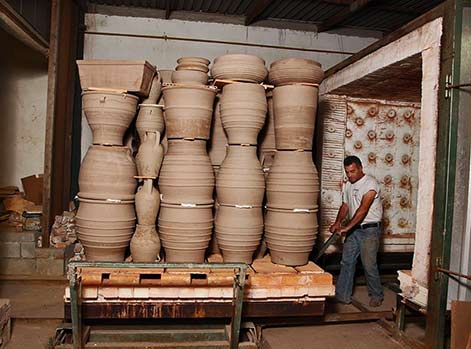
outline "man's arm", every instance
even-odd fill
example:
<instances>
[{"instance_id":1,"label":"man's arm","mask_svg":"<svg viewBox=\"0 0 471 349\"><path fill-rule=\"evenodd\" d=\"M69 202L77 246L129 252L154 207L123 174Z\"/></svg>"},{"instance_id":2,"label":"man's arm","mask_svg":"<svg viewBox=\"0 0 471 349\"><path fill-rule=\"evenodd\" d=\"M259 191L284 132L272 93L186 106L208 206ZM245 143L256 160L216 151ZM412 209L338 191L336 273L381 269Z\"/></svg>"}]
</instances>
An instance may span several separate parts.
<instances>
[{"instance_id":1,"label":"man's arm","mask_svg":"<svg viewBox=\"0 0 471 349\"><path fill-rule=\"evenodd\" d=\"M330 232L333 233L336 231L340 230L341 226L341 222L346 218L349 210L347 204L343 202L340 208L339 208L337 216L335 222L330 227Z\"/></svg>"},{"instance_id":2,"label":"man's arm","mask_svg":"<svg viewBox=\"0 0 471 349\"><path fill-rule=\"evenodd\" d=\"M361 203L359 207L354 214L352 218L348 224L340 230L340 233L348 232L355 226L361 223L367 215L370 208L377 194L375 190L371 190L363 195Z\"/></svg>"}]
</instances>

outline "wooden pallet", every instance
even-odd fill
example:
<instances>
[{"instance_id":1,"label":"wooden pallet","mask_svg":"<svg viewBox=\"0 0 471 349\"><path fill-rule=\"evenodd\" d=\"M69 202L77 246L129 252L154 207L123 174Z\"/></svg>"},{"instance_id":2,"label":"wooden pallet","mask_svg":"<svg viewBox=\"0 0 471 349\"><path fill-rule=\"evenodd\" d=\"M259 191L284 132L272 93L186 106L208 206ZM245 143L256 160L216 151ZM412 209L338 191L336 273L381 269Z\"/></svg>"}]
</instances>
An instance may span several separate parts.
<instances>
[{"instance_id":1,"label":"wooden pallet","mask_svg":"<svg viewBox=\"0 0 471 349\"><path fill-rule=\"evenodd\" d=\"M186 269L124 269L112 268L108 269L87 267L79 271L82 282L82 296L85 302L94 302L128 300L198 300L205 301L218 300L231 301L233 296L233 285L234 275L232 270L216 269L211 268L190 270ZM323 299L334 294L332 275L323 271L320 267L311 262L304 266L293 268L272 263L268 255L264 258L257 260L247 269L247 277L245 289L245 300L272 300ZM223 258L219 255L213 255L208 258L208 263L221 263ZM70 293L67 287L65 297L67 302L70 298Z\"/></svg>"}]
</instances>

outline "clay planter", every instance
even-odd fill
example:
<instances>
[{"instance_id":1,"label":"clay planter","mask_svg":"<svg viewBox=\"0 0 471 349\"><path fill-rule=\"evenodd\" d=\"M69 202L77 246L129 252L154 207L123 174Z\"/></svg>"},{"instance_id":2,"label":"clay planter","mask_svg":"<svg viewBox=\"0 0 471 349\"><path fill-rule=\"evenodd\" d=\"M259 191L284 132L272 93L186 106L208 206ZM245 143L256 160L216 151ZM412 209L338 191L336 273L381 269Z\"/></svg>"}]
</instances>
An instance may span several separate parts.
<instances>
[{"instance_id":1,"label":"clay planter","mask_svg":"<svg viewBox=\"0 0 471 349\"><path fill-rule=\"evenodd\" d=\"M236 83L224 85L220 106L220 111L222 124L227 134L229 144L247 144L256 145L258 134L264 125L267 111L267 105L264 87L258 84Z\"/></svg>"},{"instance_id":2,"label":"clay planter","mask_svg":"<svg viewBox=\"0 0 471 349\"><path fill-rule=\"evenodd\" d=\"M161 246L159 237L157 233L154 225L150 225L136 224L136 230L131 240L130 245L131 254L133 262L137 262L152 263L159 259L159 255Z\"/></svg>"},{"instance_id":3,"label":"clay planter","mask_svg":"<svg viewBox=\"0 0 471 349\"><path fill-rule=\"evenodd\" d=\"M263 232L263 223L262 208L242 208L220 205L215 218L215 233L218 244L223 256L224 262L237 262L252 263L253 255L260 243Z\"/></svg>"},{"instance_id":4,"label":"clay planter","mask_svg":"<svg viewBox=\"0 0 471 349\"><path fill-rule=\"evenodd\" d=\"M149 94L147 98L143 100L142 104L156 104L159 98L160 98L162 85L161 78L159 72L157 71L156 75L154 75L152 82L151 88Z\"/></svg>"},{"instance_id":5,"label":"clay planter","mask_svg":"<svg viewBox=\"0 0 471 349\"><path fill-rule=\"evenodd\" d=\"M129 94L98 91L88 91L82 93L82 102L83 110L92 131L93 137L92 144L118 145L123 145L123 135L131 123L135 115L138 101L138 97Z\"/></svg>"},{"instance_id":6,"label":"clay planter","mask_svg":"<svg viewBox=\"0 0 471 349\"><path fill-rule=\"evenodd\" d=\"M162 136L164 129L163 107L157 104L139 104L139 110L136 122L136 128L138 132L141 142L143 141L146 132L159 132Z\"/></svg>"},{"instance_id":7,"label":"clay planter","mask_svg":"<svg viewBox=\"0 0 471 349\"><path fill-rule=\"evenodd\" d=\"M171 205L162 203L158 221L159 231L161 238L161 243L164 248L167 262L191 262L200 263L204 261L205 250L208 246L211 236L213 224L212 205L185 206L177 205Z\"/></svg>"},{"instance_id":8,"label":"clay planter","mask_svg":"<svg viewBox=\"0 0 471 349\"><path fill-rule=\"evenodd\" d=\"M96 199L109 199L134 200L134 196L137 182L134 178L137 174L136 167L130 149L126 147L112 147L108 146L92 145L89 148L82 162L79 175L79 185L80 191L78 195L83 198Z\"/></svg>"},{"instance_id":9,"label":"clay planter","mask_svg":"<svg viewBox=\"0 0 471 349\"><path fill-rule=\"evenodd\" d=\"M76 218L78 237L85 249L85 254L88 261L123 261L126 248L128 247L134 229L135 223L134 201L104 200L92 200L79 198L80 203Z\"/></svg>"},{"instance_id":10,"label":"clay planter","mask_svg":"<svg viewBox=\"0 0 471 349\"><path fill-rule=\"evenodd\" d=\"M139 150L136 156L136 160L137 170L139 176L150 177L158 177L164 154L163 153L163 148L160 144L160 133L147 132L144 137L144 141L140 144Z\"/></svg>"},{"instance_id":11,"label":"clay planter","mask_svg":"<svg viewBox=\"0 0 471 349\"><path fill-rule=\"evenodd\" d=\"M156 221L160 205L160 195L157 189L153 187L152 179L145 179L143 186L139 187L135 196L135 201L136 211L138 219L139 224L144 225L154 225Z\"/></svg>"},{"instance_id":12,"label":"clay planter","mask_svg":"<svg viewBox=\"0 0 471 349\"><path fill-rule=\"evenodd\" d=\"M257 56L244 54L227 54L216 58L213 63L211 70L211 74L214 79L230 80L237 81L259 83L263 82L267 76L268 72L265 66L265 61Z\"/></svg>"},{"instance_id":13,"label":"clay planter","mask_svg":"<svg viewBox=\"0 0 471 349\"><path fill-rule=\"evenodd\" d=\"M281 59L274 62L270 65L270 69L268 77L268 82L276 86L280 86L289 84L302 83L320 84L324 77L324 73L321 68L321 64L313 60L300 58L288 58L284 59Z\"/></svg>"},{"instance_id":14,"label":"clay planter","mask_svg":"<svg viewBox=\"0 0 471 349\"><path fill-rule=\"evenodd\" d=\"M162 202L176 204L184 203L201 204L210 204L213 202L214 180L213 170L208 156L206 152L206 142L199 140L192 141L180 140L169 140L169 144L168 151L164 159L161 170L159 181L159 186L161 193Z\"/></svg>"},{"instance_id":15,"label":"clay planter","mask_svg":"<svg viewBox=\"0 0 471 349\"><path fill-rule=\"evenodd\" d=\"M240 205L261 206L265 192L265 179L260 163L257 158L257 148L251 146L229 145L227 155L219 170L216 180L216 191L219 203L226 205Z\"/></svg>"},{"instance_id":16,"label":"clay planter","mask_svg":"<svg viewBox=\"0 0 471 349\"><path fill-rule=\"evenodd\" d=\"M274 208L282 208L286 209L301 208L315 209L318 205L319 191L320 190L318 174L312 160L312 153L307 151L297 152L299 151L279 151L275 153L274 161L270 169L266 185L267 199L267 206Z\"/></svg>"},{"instance_id":17,"label":"clay planter","mask_svg":"<svg viewBox=\"0 0 471 349\"><path fill-rule=\"evenodd\" d=\"M172 82L176 84L195 85L206 85L208 81L208 77L207 73L195 70L178 70L172 73Z\"/></svg>"},{"instance_id":18,"label":"clay planter","mask_svg":"<svg viewBox=\"0 0 471 349\"><path fill-rule=\"evenodd\" d=\"M311 251L315 242L318 230L317 215L317 209L309 210L294 210L278 209L267 207L265 219L265 237L273 263L294 266L303 265L307 263Z\"/></svg>"},{"instance_id":19,"label":"clay planter","mask_svg":"<svg viewBox=\"0 0 471 349\"><path fill-rule=\"evenodd\" d=\"M165 118L166 132L168 139L176 138L195 139L208 139L210 134L210 128L214 98L216 93L216 89L205 86L193 86L172 85L163 88L164 101L165 105Z\"/></svg>"},{"instance_id":20,"label":"clay planter","mask_svg":"<svg viewBox=\"0 0 471 349\"><path fill-rule=\"evenodd\" d=\"M285 85L287 86L277 87L273 91L273 102L275 126L276 149L280 150L301 149L308 150L312 150L312 140L314 132L316 111L317 111L318 88L309 86L297 85Z\"/></svg>"},{"instance_id":21,"label":"clay planter","mask_svg":"<svg viewBox=\"0 0 471 349\"><path fill-rule=\"evenodd\" d=\"M213 115L213 120L211 126L211 136L208 142L208 151L211 162L213 166L220 166L226 156L227 138L226 134L222 126L222 124L219 109L220 102L220 98L217 97Z\"/></svg>"}]
</instances>

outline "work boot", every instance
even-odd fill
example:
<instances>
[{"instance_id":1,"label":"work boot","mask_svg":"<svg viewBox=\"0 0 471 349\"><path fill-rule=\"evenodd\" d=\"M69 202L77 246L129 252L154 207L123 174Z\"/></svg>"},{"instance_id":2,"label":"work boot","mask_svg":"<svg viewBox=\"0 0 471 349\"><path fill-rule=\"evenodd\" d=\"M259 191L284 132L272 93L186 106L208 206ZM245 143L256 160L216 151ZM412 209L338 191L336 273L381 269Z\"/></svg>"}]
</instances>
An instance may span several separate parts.
<instances>
[{"instance_id":1,"label":"work boot","mask_svg":"<svg viewBox=\"0 0 471 349\"><path fill-rule=\"evenodd\" d=\"M369 304L370 307L380 307L382 305L383 301L383 299L370 299Z\"/></svg>"}]
</instances>

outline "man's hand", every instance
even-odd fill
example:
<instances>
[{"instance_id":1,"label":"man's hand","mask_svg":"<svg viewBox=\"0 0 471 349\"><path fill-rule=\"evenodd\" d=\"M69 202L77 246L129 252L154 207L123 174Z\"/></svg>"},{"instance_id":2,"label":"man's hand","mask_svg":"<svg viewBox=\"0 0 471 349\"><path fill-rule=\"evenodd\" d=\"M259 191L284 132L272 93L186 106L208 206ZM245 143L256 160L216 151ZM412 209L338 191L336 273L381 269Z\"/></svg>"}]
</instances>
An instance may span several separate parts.
<instances>
[{"instance_id":1,"label":"man's hand","mask_svg":"<svg viewBox=\"0 0 471 349\"><path fill-rule=\"evenodd\" d=\"M344 227L340 228L337 232L337 234L342 235L343 235L349 232L350 229L346 228L347 227Z\"/></svg>"},{"instance_id":2,"label":"man's hand","mask_svg":"<svg viewBox=\"0 0 471 349\"><path fill-rule=\"evenodd\" d=\"M340 223L335 222L335 223L330 226L329 230L331 233L335 233L341 229L341 227Z\"/></svg>"}]
</instances>

